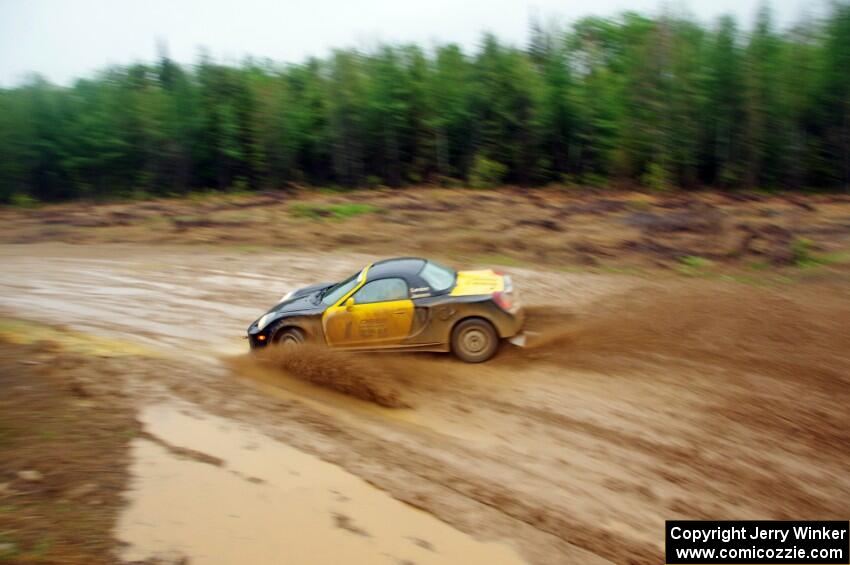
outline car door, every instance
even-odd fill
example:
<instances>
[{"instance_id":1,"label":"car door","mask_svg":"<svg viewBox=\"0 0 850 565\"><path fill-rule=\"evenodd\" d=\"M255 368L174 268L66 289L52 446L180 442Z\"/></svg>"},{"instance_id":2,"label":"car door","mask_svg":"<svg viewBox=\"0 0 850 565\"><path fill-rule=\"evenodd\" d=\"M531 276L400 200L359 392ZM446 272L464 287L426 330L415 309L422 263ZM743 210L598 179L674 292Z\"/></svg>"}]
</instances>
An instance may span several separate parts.
<instances>
[{"instance_id":1,"label":"car door","mask_svg":"<svg viewBox=\"0 0 850 565\"><path fill-rule=\"evenodd\" d=\"M410 335L413 319L414 307L411 299L407 282L401 278L385 278L366 283L338 305L328 309L324 315L325 333L329 345L344 347L385 347L399 344Z\"/></svg>"}]
</instances>

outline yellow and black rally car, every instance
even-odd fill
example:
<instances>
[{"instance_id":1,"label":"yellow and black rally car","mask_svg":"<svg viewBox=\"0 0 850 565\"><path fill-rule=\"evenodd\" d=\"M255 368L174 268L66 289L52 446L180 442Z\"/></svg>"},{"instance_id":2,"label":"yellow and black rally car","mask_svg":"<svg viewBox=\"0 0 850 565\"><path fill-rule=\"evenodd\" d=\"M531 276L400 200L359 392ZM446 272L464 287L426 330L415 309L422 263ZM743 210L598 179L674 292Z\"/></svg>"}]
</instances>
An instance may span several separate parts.
<instances>
[{"instance_id":1,"label":"yellow and black rally car","mask_svg":"<svg viewBox=\"0 0 850 565\"><path fill-rule=\"evenodd\" d=\"M486 361L496 354L501 339L516 337L523 327L524 315L510 277L492 270L456 271L432 261L419 258L396 258L373 263L341 282L316 284L291 292L248 328L248 338L252 349L278 344L318 343L341 349L360 350L451 351L463 361L474 363Z\"/></svg>"}]
</instances>

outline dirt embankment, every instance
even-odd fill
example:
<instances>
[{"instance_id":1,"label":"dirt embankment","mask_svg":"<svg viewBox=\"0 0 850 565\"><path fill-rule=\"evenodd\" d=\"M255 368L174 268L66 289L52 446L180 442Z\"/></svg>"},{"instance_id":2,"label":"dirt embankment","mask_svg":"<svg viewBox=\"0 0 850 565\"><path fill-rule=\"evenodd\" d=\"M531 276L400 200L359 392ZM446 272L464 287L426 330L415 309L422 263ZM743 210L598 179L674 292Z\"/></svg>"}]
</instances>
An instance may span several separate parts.
<instances>
[{"instance_id":1,"label":"dirt embankment","mask_svg":"<svg viewBox=\"0 0 850 565\"><path fill-rule=\"evenodd\" d=\"M646 194L629 192L503 189L486 191L423 188L403 190L356 191L351 193L275 192L251 195L212 195L207 197L93 205L78 202L29 210L0 209L0 243L59 241L74 243L122 242L153 243L205 243L283 247L290 249L329 250L343 249L385 254L427 254L468 260L485 258L498 262L603 267L618 266L700 268L709 262L718 267L768 268L811 263L848 263L850 248L850 197L843 195L774 195L731 193L696 193Z\"/></svg>"},{"instance_id":2,"label":"dirt embankment","mask_svg":"<svg viewBox=\"0 0 850 565\"><path fill-rule=\"evenodd\" d=\"M0 560L4 563L53 563L58 564L115 563L113 551L118 547L112 530L123 501L121 494L128 482L129 443L139 430L132 406L120 385L123 368L118 360L101 359L71 354L48 342L31 345L13 344L3 340L0 344L0 507Z\"/></svg>"}]
</instances>

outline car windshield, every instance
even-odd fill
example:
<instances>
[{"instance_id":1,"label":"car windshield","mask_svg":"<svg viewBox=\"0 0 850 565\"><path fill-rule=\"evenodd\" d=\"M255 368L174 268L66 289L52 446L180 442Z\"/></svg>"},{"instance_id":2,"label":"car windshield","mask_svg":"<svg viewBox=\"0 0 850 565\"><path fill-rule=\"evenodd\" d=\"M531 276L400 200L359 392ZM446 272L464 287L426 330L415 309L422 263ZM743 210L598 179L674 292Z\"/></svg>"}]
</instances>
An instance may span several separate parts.
<instances>
[{"instance_id":1,"label":"car windshield","mask_svg":"<svg viewBox=\"0 0 850 565\"><path fill-rule=\"evenodd\" d=\"M333 305L341 298L356 286L362 271L355 274L343 281L326 290L322 295L321 302L326 305Z\"/></svg>"},{"instance_id":2,"label":"car windshield","mask_svg":"<svg viewBox=\"0 0 850 565\"><path fill-rule=\"evenodd\" d=\"M455 283L456 275L455 271L447 267L431 261L427 261L419 274L435 292L439 292L447 290Z\"/></svg>"}]
</instances>

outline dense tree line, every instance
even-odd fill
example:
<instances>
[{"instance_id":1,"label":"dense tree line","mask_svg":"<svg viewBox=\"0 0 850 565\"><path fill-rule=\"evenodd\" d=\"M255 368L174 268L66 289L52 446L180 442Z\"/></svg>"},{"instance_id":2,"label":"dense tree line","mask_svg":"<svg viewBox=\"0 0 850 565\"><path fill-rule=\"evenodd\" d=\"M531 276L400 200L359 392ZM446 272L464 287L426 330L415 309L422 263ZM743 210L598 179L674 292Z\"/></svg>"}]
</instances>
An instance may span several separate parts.
<instances>
[{"instance_id":1,"label":"dense tree line","mask_svg":"<svg viewBox=\"0 0 850 565\"><path fill-rule=\"evenodd\" d=\"M464 184L628 183L652 188L701 187L847 188L850 183L850 4L834 4L828 17L778 31L765 8L750 31L743 32L729 16L708 27L679 16L646 17L628 12L617 19L585 18L566 28L533 23L527 48L509 46L488 34L474 55L449 44L427 51L413 45L383 46L371 51L343 50L293 66L248 60L238 67L219 64L205 57L189 69L162 55L158 63L112 68L63 88L37 78L0 92L0 201L20 194L44 200L132 193L179 193L197 189L272 188L294 183L348 186L402 185L423 183Z\"/></svg>"}]
</instances>

